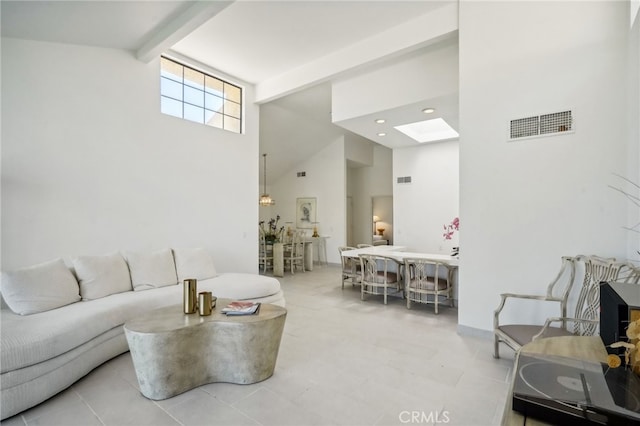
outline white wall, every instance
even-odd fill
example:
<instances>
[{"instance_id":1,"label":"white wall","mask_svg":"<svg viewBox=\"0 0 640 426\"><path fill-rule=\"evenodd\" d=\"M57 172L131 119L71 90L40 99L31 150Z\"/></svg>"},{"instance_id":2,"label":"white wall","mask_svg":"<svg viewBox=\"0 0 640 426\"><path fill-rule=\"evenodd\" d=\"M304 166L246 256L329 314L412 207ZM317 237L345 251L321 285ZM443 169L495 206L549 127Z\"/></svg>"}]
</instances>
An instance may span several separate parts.
<instances>
[{"instance_id":1,"label":"white wall","mask_svg":"<svg viewBox=\"0 0 640 426\"><path fill-rule=\"evenodd\" d=\"M268 189L271 196L276 202L276 206L260 207L260 218L267 221L281 215L280 225L286 226L285 222L292 222L291 226L295 228L296 214L296 199L302 197L306 198L311 197L316 198L317 207L316 218L320 235L329 237L327 241L327 258L330 263L340 263L337 249L346 239L346 174L344 137L339 137L328 146L317 153L312 157L301 163L272 183ZM306 171L306 177L297 177L297 171ZM306 234L311 235L312 230L308 230Z\"/></svg>"},{"instance_id":2,"label":"white wall","mask_svg":"<svg viewBox=\"0 0 640 426\"><path fill-rule=\"evenodd\" d=\"M370 140L358 135L346 131L345 136L345 156L348 162L354 163L358 166L372 166L374 162L374 151L373 149L374 143Z\"/></svg>"},{"instance_id":3,"label":"white wall","mask_svg":"<svg viewBox=\"0 0 640 426\"><path fill-rule=\"evenodd\" d=\"M559 268L561 255L594 254L626 258L625 239L626 203L608 188L612 172L627 174L628 108L627 52L628 4L624 2L482 2L461 1L460 6L460 214L461 220L460 299L459 322L461 328L488 330L492 329L492 316L501 292L541 293ZM509 120L533 114L559 111L565 108L572 108L575 119L575 134L508 143L506 137ZM548 312L518 311L520 320L539 318Z\"/></svg>"},{"instance_id":4,"label":"white wall","mask_svg":"<svg viewBox=\"0 0 640 426\"><path fill-rule=\"evenodd\" d=\"M159 61L155 60L148 64L137 61L129 51L7 39L2 40L2 269L11 269L59 257L103 254L119 250L140 250L170 247L206 247L215 254L219 271L256 272L258 197L258 109L253 104L253 87L245 85L246 134L238 135L161 114L159 104Z\"/></svg>"},{"instance_id":5,"label":"white wall","mask_svg":"<svg viewBox=\"0 0 640 426\"><path fill-rule=\"evenodd\" d=\"M459 216L459 172L458 167L459 145L457 141L446 142L427 144L412 148L397 149L393 150L394 214L395 229L394 234L394 244L406 246L412 251L435 253L450 254L453 247L458 246L458 231L451 240L444 240L443 235L444 231L443 226L449 224L454 218ZM397 177L411 176L412 180L411 184L397 184ZM466 224L461 222L461 230L466 229Z\"/></svg>"},{"instance_id":6,"label":"white wall","mask_svg":"<svg viewBox=\"0 0 640 426\"><path fill-rule=\"evenodd\" d=\"M455 93L458 87L458 77L455 71L458 67L458 52L457 39L452 37L440 43L382 66L372 71L338 81L332 85L332 119L334 123L369 114Z\"/></svg>"}]
</instances>

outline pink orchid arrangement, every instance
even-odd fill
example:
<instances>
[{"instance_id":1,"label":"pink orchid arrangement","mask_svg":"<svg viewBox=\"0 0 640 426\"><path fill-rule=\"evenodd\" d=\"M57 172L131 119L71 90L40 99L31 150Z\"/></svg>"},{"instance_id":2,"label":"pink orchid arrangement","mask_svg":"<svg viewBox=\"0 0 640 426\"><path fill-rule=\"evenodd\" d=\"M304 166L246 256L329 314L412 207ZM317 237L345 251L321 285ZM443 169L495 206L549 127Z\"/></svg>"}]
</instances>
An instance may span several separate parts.
<instances>
[{"instance_id":1,"label":"pink orchid arrangement","mask_svg":"<svg viewBox=\"0 0 640 426\"><path fill-rule=\"evenodd\" d=\"M443 225L444 229L444 231L443 236L445 240L451 240L454 233L454 232L459 230L459 218L455 217L450 224L446 225L447 224Z\"/></svg>"}]
</instances>

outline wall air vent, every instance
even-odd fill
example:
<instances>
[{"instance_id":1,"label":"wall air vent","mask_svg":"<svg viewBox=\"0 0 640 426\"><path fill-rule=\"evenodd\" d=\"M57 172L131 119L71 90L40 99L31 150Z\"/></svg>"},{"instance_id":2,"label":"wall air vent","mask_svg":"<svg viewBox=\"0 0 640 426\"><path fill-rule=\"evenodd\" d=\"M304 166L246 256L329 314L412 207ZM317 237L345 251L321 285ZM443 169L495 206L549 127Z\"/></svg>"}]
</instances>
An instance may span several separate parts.
<instances>
[{"instance_id":1,"label":"wall air vent","mask_svg":"<svg viewBox=\"0 0 640 426\"><path fill-rule=\"evenodd\" d=\"M406 176L404 177L397 177L397 183L400 184L406 184L411 183L411 176Z\"/></svg>"},{"instance_id":2,"label":"wall air vent","mask_svg":"<svg viewBox=\"0 0 640 426\"><path fill-rule=\"evenodd\" d=\"M304 177L306 176L306 172L304 171L300 172L297 172L297 177Z\"/></svg>"},{"instance_id":3,"label":"wall air vent","mask_svg":"<svg viewBox=\"0 0 640 426\"><path fill-rule=\"evenodd\" d=\"M510 141L517 140L524 138L529 138L568 133L572 133L574 128L571 110L559 112L511 120L509 138Z\"/></svg>"}]
</instances>

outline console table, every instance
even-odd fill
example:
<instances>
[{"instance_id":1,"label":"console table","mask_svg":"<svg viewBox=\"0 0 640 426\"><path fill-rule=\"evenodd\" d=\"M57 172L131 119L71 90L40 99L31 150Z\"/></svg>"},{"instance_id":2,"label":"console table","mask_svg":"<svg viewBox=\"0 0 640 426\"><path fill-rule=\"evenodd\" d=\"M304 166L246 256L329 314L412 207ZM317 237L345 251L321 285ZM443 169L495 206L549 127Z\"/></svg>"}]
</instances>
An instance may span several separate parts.
<instances>
[{"instance_id":1,"label":"console table","mask_svg":"<svg viewBox=\"0 0 640 426\"><path fill-rule=\"evenodd\" d=\"M326 244L326 240L331 237L327 236L320 236L316 237L310 236L305 237L305 241L313 243L315 247L314 251L318 256L318 263L321 264L328 265ZM311 262L313 263L314 258ZM306 257L305 260L306 263Z\"/></svg>"},{"instance_id":2,"label":"console table","mask_svg":"<svg viewBox=\"0 0 640 426\"><path fill-rule=\"evenodd\" d=\"M561 356L588 361L597 362L607 362L607 352L600 336L564 336L560 337L541 338L523 346L516 357L514 368L517 368L519 355L523 353L528 354L539 354ZM527 418L512 409L512 401L513 389L517 371L514 371L503 415L502 422L502 426L523 426L547 425L550 424L539 420L531 418Z\"/></svg>"}]
</instances>

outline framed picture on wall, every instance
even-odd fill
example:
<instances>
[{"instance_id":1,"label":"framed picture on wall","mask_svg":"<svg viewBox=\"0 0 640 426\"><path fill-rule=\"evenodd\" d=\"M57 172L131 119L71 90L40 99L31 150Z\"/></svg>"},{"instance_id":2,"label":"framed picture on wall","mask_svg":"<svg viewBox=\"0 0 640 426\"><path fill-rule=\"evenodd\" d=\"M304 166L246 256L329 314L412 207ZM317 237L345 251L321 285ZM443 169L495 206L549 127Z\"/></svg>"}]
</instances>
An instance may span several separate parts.
<instances>
[{"instance_id":1,"label":"framed picture on wall","mask_svg":"<svg viewBox=\"0 0 640 426\"><path fill-rule=\"evenodd\" d=\"M316 198L297 198L296 207L296 228L313 228L314 224L316 221Z\"/></svg>"}]
</instances>

